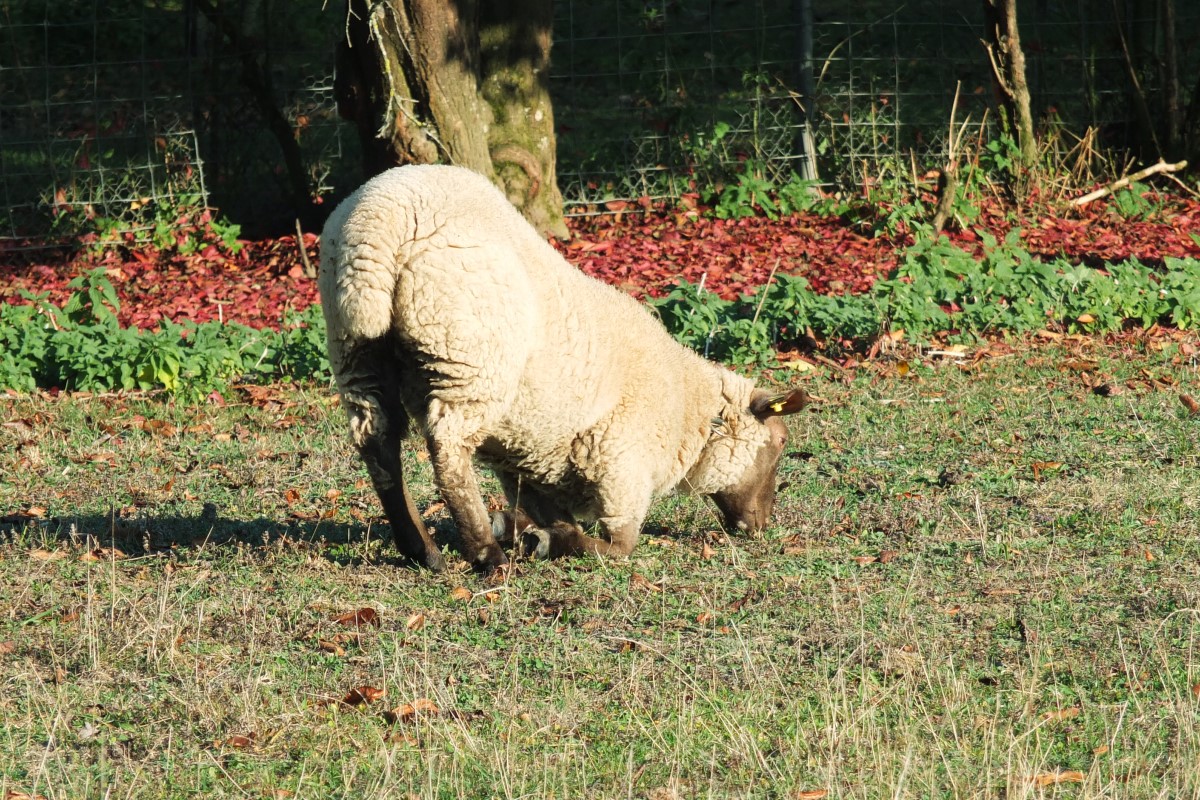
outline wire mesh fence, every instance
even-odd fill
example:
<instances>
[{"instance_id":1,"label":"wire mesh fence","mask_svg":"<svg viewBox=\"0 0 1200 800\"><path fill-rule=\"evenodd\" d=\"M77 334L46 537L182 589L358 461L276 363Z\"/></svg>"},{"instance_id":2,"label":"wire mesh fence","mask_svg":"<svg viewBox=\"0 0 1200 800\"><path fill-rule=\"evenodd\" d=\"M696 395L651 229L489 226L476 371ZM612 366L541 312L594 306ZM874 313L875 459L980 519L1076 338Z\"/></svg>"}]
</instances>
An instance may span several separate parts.
<instances>
[{"instance_id":1,"label":"wire mesh fence","mask_svg":"<svg viewBox=\"0 0 1200 800\"><path fill-rule=\"evenodd\" d=\"M961 87L956 117L993 136L992 85L979 2L915 0L901 6L876 0L849 3L832 0L562 0L556 3L551 88L555 104L560 184L570 208L577 210L611 199L678 196L751 164L774 180L815 173L833 182L870 170L920 168L942 157L953 98ZM127 225L153 225L156 209L213 203L234 220L266 230L292 221L294 184L281 163L279 137L263 122L266 103L285 121L304 154L304 184L313 195L336 193L359 181L357 134L335 114L332 44L343 29L340 4L268 0L10 0L0 3L0 249L69 239L100 220ZM1035 114L1044 129L1098 129L1119 144L1136 132L1131 72L1157 115L1172 81L1164 53L1167 38L1177 44L1172 70L1188 79L1200 69L1200 4L1176 3L1174 36L1166 37L1161 0L1040 0L1019 5Z\"/></svg>"}]
</instances>

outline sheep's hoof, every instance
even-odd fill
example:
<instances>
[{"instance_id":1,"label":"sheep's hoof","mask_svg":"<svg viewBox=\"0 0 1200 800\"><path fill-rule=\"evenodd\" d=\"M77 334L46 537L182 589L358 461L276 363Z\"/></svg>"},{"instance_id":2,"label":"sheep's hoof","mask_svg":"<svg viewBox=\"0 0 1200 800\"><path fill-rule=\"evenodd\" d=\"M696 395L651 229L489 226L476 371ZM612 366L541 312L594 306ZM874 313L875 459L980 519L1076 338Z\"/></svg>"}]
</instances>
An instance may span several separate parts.
<instances>
[{"instance_id":1,"label":"sheep's hoof","mask_svg":"<svg viewBox=\"0 0 1200 800\"><path fill-rule=\"evenodd\" d=\"M435 549L426 551L424 558L420 560L423 566L432 571L437 572L445 571L446 567L446 563L440 551Z\"/></svg>"},{"instance_id":2,"label":"sheep's hoof","mask_svg":"<svg viewBox=\"0 0 1200 800\"><path fill-rule=\"evenodd\" d=\"M550 558L551 548L551 535L549 531L535 527L531 527L523 531L520 538L520 554L527 559L546 560Z\"/></svg>"},{"instance_id":3,"label":"sheep's hoof","mask_svg":"<svg viewBox=\"0 0 1200 800\"><path fill-rule=\"evenodd\" d=\"M497 570L506 568L508 564L508 559L499 545L494 543L479 551L472 560L472 564L475 570L486 575L494 574Z\"/></svg>"}]
</instances>

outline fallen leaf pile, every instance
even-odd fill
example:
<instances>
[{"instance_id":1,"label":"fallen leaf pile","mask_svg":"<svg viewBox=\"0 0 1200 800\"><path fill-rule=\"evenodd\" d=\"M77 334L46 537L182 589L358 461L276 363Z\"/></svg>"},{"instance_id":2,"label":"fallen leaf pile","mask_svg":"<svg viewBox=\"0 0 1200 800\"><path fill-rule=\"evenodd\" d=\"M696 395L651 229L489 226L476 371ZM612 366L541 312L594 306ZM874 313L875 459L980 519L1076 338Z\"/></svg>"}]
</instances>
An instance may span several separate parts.
<instances>
[{"instance_id":1,"label":"fallen leaf pile","mask_svg":"<svg viewBox=\"0 0 1200 800\"><path fill-rule=\"evenodd\" d=\"M581 270L637 296L662 296L682 277L723 297L734 298L768 281L773 271L804 276L818 293L861 293L892 268L912 239L903 225L889 232L859 215L853 218L802 213L775 220L758 217L735 220L714 219L690 194L674 204L615 200L596 210L607 213L570 218L571 240L553 244ZM315 281L306 276L304 254L312 264L317 261L317 236L306 232L300 242L293 236L247 242L235 253L214 244L188 255L148 247L110 249L99 255L31 250L33 263L12 263L0 275L0 302L24 303L20 291L47 292L51 302L62 305L71 292L65 286L72 277L97 266L105 269L120 298L120 322L149 329L165 318L176 322L226 320L258 327L279 327L286 309L301 310L318 301ZM980 229L1002 241L1013 228L1021 232L1023 245L1034 255L1096 265L1135 257L1148 265L1161 264L1166 257L1200 257L1200 244L1186 232L1200 229L1200 200L1158 196L1160 211L1149 218L1125 219L1104 202L1062 211L1034 198L1026 208L1006 208L995 197L980 201L980 215L969 229L947 231L948 238L970 252L982 249ZM882 219L888 206L862 206Z\"/></svg>"}]
</instances>

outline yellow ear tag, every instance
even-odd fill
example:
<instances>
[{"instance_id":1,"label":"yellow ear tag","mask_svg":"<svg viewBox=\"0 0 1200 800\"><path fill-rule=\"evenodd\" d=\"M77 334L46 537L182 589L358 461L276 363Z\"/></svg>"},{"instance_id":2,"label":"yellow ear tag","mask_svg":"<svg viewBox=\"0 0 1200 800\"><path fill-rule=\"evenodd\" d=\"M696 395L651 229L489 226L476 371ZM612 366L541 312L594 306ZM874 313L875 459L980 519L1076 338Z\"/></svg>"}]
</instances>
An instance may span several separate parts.
<instances>
[{"instance_id":1,"label":"yellow ear tag","mask_svg":"<svg viewBox=\"0 0 1200 800\"><path fill-rule=\"evenodd\" d=\"M782 413L784 406L784 401L777 401L770 406L773 411L777 413Z\"/></svg>"}]
</instances>

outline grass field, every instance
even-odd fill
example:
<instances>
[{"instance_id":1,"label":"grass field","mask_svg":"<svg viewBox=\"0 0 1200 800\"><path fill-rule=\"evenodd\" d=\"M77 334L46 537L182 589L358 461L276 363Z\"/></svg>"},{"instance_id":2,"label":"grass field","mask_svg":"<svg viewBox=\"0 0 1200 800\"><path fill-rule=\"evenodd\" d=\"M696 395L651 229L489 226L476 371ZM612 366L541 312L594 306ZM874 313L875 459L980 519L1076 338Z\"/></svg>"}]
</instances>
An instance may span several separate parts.
<instances>
[{"instance_id":1,"label":"grass field","mask_svg":"<svg viewBox=\"0 0 1200 800\"><path fill-rule=\"evenodd\" d=\"M244 391L238 404L191 407L133 397L8 397L0 403L0 794L7 798L229 797L844 798L1200 797L1200 423L1179 396L1200 396L1196 338L1102 346L1081 341L889 360L850 372L800 373L819 403L795 418L775 526L758 538L726 537L706 500L673 497L659 503L631 560L525 564L505 585L490 586L460 562L445 575L422 573L398 564L338 411L325 387ZM454 532L419 454L410 461L419 503L450 547Z\"/></svg>"}]
</instances>

